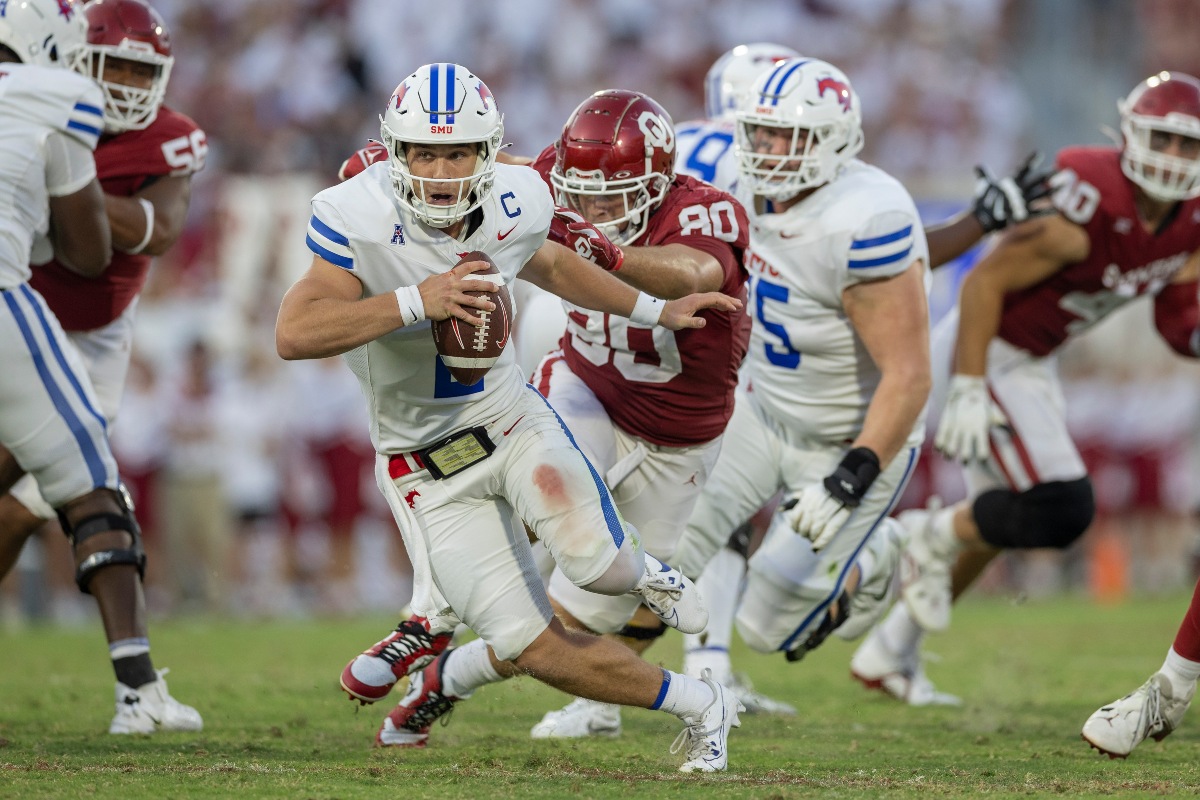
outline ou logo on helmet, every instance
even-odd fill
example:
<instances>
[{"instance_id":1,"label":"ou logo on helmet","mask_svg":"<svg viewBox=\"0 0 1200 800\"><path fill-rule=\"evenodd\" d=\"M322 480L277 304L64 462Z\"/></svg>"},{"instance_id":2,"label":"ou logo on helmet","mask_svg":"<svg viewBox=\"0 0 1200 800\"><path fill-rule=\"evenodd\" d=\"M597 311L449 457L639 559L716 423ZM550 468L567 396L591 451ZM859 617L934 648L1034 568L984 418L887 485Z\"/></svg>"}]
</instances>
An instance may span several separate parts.
<instances>
[{"instance_id":1,"label":"ou logo on helmet","mask_svg":"<svg viewBox=\"0 0 1200 800\"><path fill-rule=\"evenodd\" d=\"M638 125L644 136L647 144L655 148L660 148L667 153L673 152L675 140L673 128L668 124L657 114L646 109L641 114L638 120Z\"/></svg>"}]
</instances>

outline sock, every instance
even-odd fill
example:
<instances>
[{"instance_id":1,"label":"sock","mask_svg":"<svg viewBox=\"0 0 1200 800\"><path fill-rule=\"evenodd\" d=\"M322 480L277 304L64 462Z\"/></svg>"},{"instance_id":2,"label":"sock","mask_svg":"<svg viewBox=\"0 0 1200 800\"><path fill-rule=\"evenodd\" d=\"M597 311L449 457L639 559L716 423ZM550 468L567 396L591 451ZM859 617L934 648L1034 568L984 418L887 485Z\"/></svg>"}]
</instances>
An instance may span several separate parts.
<instances>
[{"instance_id":1,"label":"sock","mask_svg":"<svg viewBox=\"0 0 1200 800\"><path fill-rule=\"evenodd\" d=\"M109 648L116 679L121 683L133 689L158 680L158 676L153 666L149 653L150 648L147 637L118 640L110 643Z\"/></svg>"},{"instance_id":2,"label":"sock","mask_svg":"<svg viewBox=\"0 0 1200 800\"><path fill-rule=\"evenodd\" d=\"M1200 676L1200 662L1184 658L1172 647L1169 651L1160 672L1167 676L1177 696L1185 695L1195 685Z\"/></svg>"},{"instance_id":3,"label":"sock","mask_svg":"<svg viewBox=\"0 0 1200 800\"><path fill-rule=\"evenodd\" d=\"M962 544L955 535L953 524L953 519L956 507L952 506L933 512L930 522L931 528L931 542L932 548L939 556L953 556L962 548Z\"/></svg>"},{"instance_id":4,"label":"sock","mask_svg":"<svg viewBox=\"0 0 1200 800\"><path fill-rule=\"evenodd\" d=\"M654 704L650 708L654 710L663 710L675 715L689 724L697 719L700 715L714 700L713 692L703 681L663 669L663 683Z\"/></svg>"},{"instance_id":5,"label":"sock","mask_svg":"<svg viewBox=\"0 0 1200 800\"><path fill-rule=\"evenodd\" d=\"M1200 662L1200 582L1198 582L1188 609L1173 644L1173 651L1184 659L1194 662Z\"/></svg>"},{"instance_id":6,"label":"sock","mask_svg":"<svg viewBox=\"0 0 1200 800\"><path fill-rule=\"evenodd\" d=\"M893 653L900 654L908 654L917 653L924 636L924 631L914 621L903 603L896 603L892 609L878 628L879 634L886 649Z\"/></svg>"},{"instance_id":7,"label":"sock","mask_svg":"<svg viewBox=\"0 0 1200 800\"><path fill-rule=\"evenodd\" d=\"M479 687L504 680L502 676L493 667L489 656L486 642L480 639L476 639L450 652L446 657L442 674L443 687L447 694L462 699L469 697Z\"/></svg>"}]
</instances>

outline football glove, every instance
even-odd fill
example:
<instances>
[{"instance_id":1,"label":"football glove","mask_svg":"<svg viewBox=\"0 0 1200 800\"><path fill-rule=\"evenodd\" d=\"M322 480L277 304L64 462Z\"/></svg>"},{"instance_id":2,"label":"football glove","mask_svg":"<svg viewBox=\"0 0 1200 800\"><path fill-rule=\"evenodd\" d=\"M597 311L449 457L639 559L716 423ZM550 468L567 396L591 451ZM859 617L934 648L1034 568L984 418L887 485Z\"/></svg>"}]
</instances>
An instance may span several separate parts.
<instances>
[{"instance_id":1,"label":"football glove","mask_svg":"<svg viewBox=\"0 0 1200 800\"><path fill-rule=\"evenodd\" d=\"M367 146L358 150L343 163L338 172L339 180L344 181L362 172L369 166L387 157L387 151L383 144L372 140Z\"/></svg>"},{"instance_id":2,"label":"football glove","mask_svg":"<svg viewBox=\"0 0 1200 800\"><path fill-rule=\"evenodd\" d=\"M1030 154L1013 176L998 179L980 164L975 167L977 177L972 212L986 233L1001 229L1012 223L1021 222L1030 216L1049 209L1048 204L1037 202L1049 196L1053 190L1051 183L1054 171L1039 169L1041 155L1036 151Z\"/></svg>"},{"instance_id":3,"label":"football glove","mask_svg":"<svg viewBox=\"0 0 1200 800\"><path fill-rule=\"evenodd\" d=\"M804 487L796 497L785 502L781 507L784 518L794 531L810 540L814 551L823 549L846 522L853 510L859 506L865 494L880 472L880 461L873 451L865 447L857 447L847 452L833 473L819 483Z\"/></svg>"},{"instance_id":4,"label":"football glove","mask_svg":"<svg viewBox=\"0 0 1200 800\"><path fill-rule=\"evenodd\" d=\"M990 428L1008 426L1008 421L1001 409L993 402L989 394L985 377L954 374L951 380L947 400L935 438L935 448L947 458L966 464L974 460L982 463L990 457Z\"/></svg>"},{"instance_id":5,"label":"football glove","mask_svg":"<svg viewBox=\"0 0 1200 800\"><path fill-rule=\"evenodd\" d=\"M556 207L548 236L550 240L573 250L585 259L608 271L617 271L623 262L623 252L617 245L609 240L600 230L574 211L561 207Z\"/></svg>"}]
</instances>

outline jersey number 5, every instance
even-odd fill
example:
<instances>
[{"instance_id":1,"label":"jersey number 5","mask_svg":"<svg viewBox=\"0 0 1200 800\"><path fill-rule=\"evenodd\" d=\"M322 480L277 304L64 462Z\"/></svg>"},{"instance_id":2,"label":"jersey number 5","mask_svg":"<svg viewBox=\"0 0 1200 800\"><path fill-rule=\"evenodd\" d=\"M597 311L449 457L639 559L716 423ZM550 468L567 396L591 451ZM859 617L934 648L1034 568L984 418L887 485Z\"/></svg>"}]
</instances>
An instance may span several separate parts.
<instances>
[{"instance_id":1,"label":"jersey number 5","mask_svg":"<svg viewBox=\"0 0 1200 800\"><path fill-rule=\"evenodd\" d=\"M786 369L795 369L800 365L801 353L791 343L786 328L781 324L769 321L765 314L765 305L768 300L787 304L789 297L789 289L785 286L775 284L760 278L754 282L753 289L755 313L758 322L766 332L779 340L779 345L768 341L764 346L764 355L771 364Z\"/></svg>"}]
</instances>

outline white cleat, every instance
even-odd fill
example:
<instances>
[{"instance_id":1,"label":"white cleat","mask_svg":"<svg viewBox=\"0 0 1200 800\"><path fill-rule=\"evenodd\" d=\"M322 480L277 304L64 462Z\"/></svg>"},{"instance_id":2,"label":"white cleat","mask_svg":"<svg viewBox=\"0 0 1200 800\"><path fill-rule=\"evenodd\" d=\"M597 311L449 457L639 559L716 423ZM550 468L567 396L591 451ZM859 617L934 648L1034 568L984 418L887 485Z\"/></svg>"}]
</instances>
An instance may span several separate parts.
<instances>
[{"instance_id":1,"label":"white cleat","mask_svg":"<svg viewBox=\"0 0 1200 800\"><path fill-rule=\"evenodd\" d=\"M684 633L700 634L707 626L709 615L702 598L694 583L677 570L661 562L647 553L645 559L645 572L632 592L642 597L645 605L667 625Z\"/></svg>"},{"instance_id":2,"label":"white cleat","mask_svg":"<svg viewBox=\"0 0 1200 800\"><path fill-rule=\"evenodd\" d=\"M787 716L795 716L798 712L793 705L766 695L756 690L753 686L748 676L743 673L734 673L730 680L724 683L725 687L731 692L742 702L745 712L749 714L773 714Z\"/></svg>"},{"instance_id":3,"label":"white cleat","mask_svg":"<svg viewBox=\"0 0 1200 800\"><path fill-rule=\"evenodd\" d=\"M1195 683L1182 696L1176 696L1171 683L1165 675L1156 672L1147 682L1130 694L1099 709L1089 717L1082 729L1082 738L1096 749L1112 758L1125 758L1147 737L1159 742L1172 732L1179 724L1195 693Z\"/></svg>"},{"instance_id":4,"label":"white cleat","mask_svg":"<svg viewBox=\"0 0 1200 800\"><path fill-rule=\"evenodd\" d=\"M116 686L116 712L109 729L109 734L150 734L160 731L201 731L203 726L202 718L195 709L179 702L170 695L164 677L168 669L158 670L158 679L135 689L118 682Z\"/></svg>"},{"instance_id":5,"label":"white cleat","mask_svg":"<svg viewBox=\"0 0 1200 800\"><path fill-rule=\"evenodd\" d=\"M901 573L900 594L915 622L926 631L937 632L946 630L950 623L952 597L951 588L951 571L955 553L947 552L934 541L932 520L936 512L940 510L940 502L933 498L927 510L912 510L901 513L896 519L906 530L908 540L900 567Z\"/></svg>"},{"instance_id":6,"label":"white cleat","mask_svg":"<svg viewBox=\"0 0 1200 800\"><path fill-rule=\"evenodd\" d=\"M881 691L898 700L912 706L961 706L962 699L949 693L937 691L932 682L925 674L920 656L917 652L910 655L894 653L886 647L878 631L874 631L859 647L852 658L850 666L852 677L869 689Z\"/></svg>"},{"instance_id":7,"label":"white cleat","mask_svg":"<svg viewBox=\"0 0 1200 800\"><path fill-rule=\"evenodd\" d=\"M620 706L598 702L583 698L577 698L564 708L546 713L541 721L532 728L530 734L533 739L564 738L582 738L595 736L616 737L621 734Z\"/></svg>"},{"instance_id":8,"label":"white cleat","mask_svg":"<svg viewBox=\"0 0 1200 800\"><path fill-rule=\"evenodd\" d=\"M702 678L713 692L713 700L693 719L685 720L686 725L672 745L671 753L685 752L686 760L680 768L680 772L714 772L725 771L728 759L727 740L731 728L740 726L739 712L746 711L740 700L727 688L712 680L711 673L706 670Z\"/></svg>"},{"instance_id":9,"label":"white cleat","mask_svg":"<svg viewBox=\"0 0 1200 800\"><path fill-rule=\"evenodd\" d=\"M850 600L849 615L845 622L834 630L834 634L846 641L854 641L875 625L896 599L901 582L899 576L906 536L906 530L897 522L888 518L871 537L867 546L875 556L875 564L872 575L861 581Z\"/></svg>"}]
</instances>

